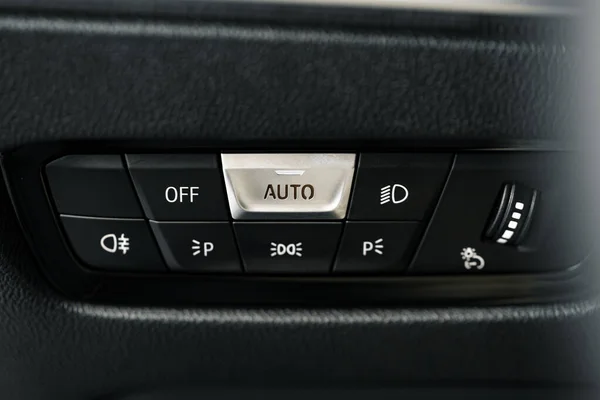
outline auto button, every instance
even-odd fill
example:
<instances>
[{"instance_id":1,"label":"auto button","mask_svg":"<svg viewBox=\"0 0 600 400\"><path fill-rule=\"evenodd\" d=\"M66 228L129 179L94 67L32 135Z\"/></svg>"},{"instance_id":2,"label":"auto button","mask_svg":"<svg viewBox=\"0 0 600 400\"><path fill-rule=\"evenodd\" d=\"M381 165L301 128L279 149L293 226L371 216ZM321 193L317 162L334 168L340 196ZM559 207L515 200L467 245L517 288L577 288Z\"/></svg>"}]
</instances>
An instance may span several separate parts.
<instances>
[{"instance_id":1,"label":"auto button","mask_svg":"<svg viewBox=\"0 0 600 400\"><path fill-rule=\"evenodd\" d=\"M289 220L308 219L341 219L345 218L354 172L356 155L352 154L222 154L222 162L231 215L237 220L246 220L285 219Z\"/></svg>"}]
</instances>

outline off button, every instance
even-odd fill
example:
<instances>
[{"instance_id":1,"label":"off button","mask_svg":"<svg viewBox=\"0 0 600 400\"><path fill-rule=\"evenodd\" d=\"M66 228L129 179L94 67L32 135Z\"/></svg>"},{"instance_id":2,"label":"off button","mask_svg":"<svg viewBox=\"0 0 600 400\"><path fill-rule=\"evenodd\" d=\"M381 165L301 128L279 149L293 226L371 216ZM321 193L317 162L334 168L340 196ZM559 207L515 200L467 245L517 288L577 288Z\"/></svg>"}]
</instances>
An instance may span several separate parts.
<instances>
[{"instance_id":1,"label":"off button","mask_svg":"<svg viewBox=\"0 0 600 400\"><path fill-rule=\"evenodd\" d=\"M148 218L157 221L224 221L228 219L224 189L216 155L208 154L184 155L151 155L129 154L126 159L131 176L145 213Z\"/></svg>"}]
</instances>

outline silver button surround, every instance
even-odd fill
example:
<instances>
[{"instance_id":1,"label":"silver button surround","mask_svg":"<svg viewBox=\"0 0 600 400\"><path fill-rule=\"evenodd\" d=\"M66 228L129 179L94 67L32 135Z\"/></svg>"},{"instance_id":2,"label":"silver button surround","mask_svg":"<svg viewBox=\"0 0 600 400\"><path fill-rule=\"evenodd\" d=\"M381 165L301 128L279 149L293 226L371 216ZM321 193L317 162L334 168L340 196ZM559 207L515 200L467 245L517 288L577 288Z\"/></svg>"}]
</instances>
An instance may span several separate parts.
<instances>
[{"instance_id":1,"label":"silver button surround","mask_svg":"<svg viewBox=\"0 0 600 400\"><path fill-rule=\"evenodd\" d=\"M356 154L222 154L222 165L230 210L233 218L237 220L337 220L345 218L353 181L356 159Z\"/></svg>"}]
</instances>

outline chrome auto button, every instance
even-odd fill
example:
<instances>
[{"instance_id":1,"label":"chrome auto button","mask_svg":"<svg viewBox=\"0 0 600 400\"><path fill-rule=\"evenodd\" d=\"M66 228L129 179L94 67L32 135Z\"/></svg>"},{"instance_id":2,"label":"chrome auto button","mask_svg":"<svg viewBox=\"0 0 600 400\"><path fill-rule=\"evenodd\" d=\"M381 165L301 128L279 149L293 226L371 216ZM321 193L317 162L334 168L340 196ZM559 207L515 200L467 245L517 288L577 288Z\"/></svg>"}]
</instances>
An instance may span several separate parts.
<instances>
[{"instance_id":1,"label":"chrome auto button","mask_svg":"<svg viewBox=\"0 0 600 400\"><path fill-rule=\"evenodd\" d=\"M346 215L354 172L356 155L352 154L222 154L222 162L229 204L232 216L235 220L282 219L294 220L303 219L343 219Z\"/></svg>"}]
</instances>

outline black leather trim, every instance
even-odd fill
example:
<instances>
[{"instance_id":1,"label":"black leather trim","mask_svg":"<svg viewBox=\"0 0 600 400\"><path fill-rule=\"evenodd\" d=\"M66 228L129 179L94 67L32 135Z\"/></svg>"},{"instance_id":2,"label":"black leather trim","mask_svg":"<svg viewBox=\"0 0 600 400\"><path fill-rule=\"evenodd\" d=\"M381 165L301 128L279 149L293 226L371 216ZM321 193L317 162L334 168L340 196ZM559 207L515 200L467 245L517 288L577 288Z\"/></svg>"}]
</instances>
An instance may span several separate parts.
<instances>
[{"instance_id":1,"label":"black leather trim","mask_svg":"<svg viewBox=\"0 0 600 400\"><path fill-rule=\"evenodd\" d=\"M184 145L214 143L314 141L393 142L488 146L566 141L573 135L564 128L568 114L562 90L574 72L566 42L529 42L458 37L445 38L429 34L377 33L235 26L211 24L192 25L134 22L0 17L0 63L2 67L0 83L0 150L7 150L24 144L52 140L167 140Z\"/></svg>"}]
</instances>

